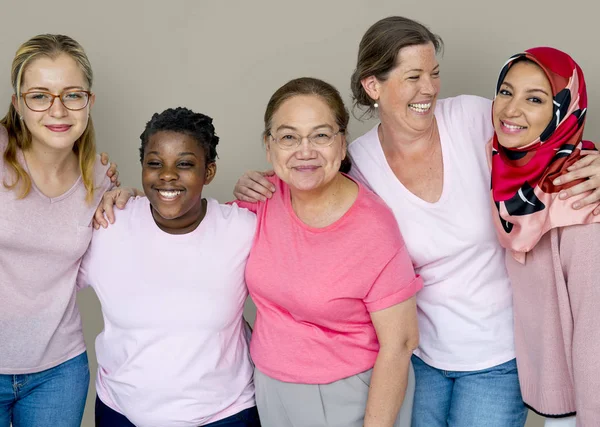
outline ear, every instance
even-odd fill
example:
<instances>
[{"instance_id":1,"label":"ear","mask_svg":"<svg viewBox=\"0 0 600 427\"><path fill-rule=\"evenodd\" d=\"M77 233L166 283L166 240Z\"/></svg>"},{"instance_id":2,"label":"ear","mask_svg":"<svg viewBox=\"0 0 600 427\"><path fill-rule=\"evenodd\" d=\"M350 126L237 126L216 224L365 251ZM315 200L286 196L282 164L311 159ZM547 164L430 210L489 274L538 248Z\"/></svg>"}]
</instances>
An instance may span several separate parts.
<instances>
[{"instance_id":1,"label":"ear","mask_svg":"<svg viewBox=\"0 0 600 427\"><path fill-rule=\"evenodd\" d=\"M372 100L377 101L380 95L379 90L380 84L378 80L375 76L370 76L361 80L361 84L363 88L367 94Z\"/></svg>"},{"instance_id":2,"label":"ear","mask_svg":"<svg viewBox=\"0 0 600 427\"><path fill-rule=\"evenodd\" d=\"M96 93L91 93L88 105L88 108L92 108L95 102L96 97L95 94Z\"/></svg>"},{"instance_id":3,"label":"ear","mask_svg":"<svg viewBox=\"0 0 600 427\"><path fill-rule=\"evenodd\" d=\"M265 146L267 161L271 164L272 164L271 159L271 149L269 141L269 136L265 136L263 142Z\"/></svg>"},{"instance_id":4,"label":"ear","mask_svg":"<svg viewBox=\"0 0 600 427\"><path fill-rule=\"evenodd\" d=\"M210 162L206 167L205 176L205 180L204 185L208 185L214 178L216 174L217 168L217 166L215 162Z\"/></svg>"},{"instance_id":5,"label":"ear","mask_svg":"<svg viewBox=\"0 0 600 427\"><path fill-rule=\"evenodd\" d=\"M13 94L12 97L12 104L15 109L20 116L19 104L18 100L15 94Z\"/></svg>"},{"instance_id":6,"label":"ear","mask_svg":"<svg viewBox=\"0 0 600 427\"><path fill-rule=\"evenodd\" d=\"M342 158L342 160L346 158L347 156L347 142L346 135L344 134L342 134L342 142L341 140L342 145L342 149L344 154Z\"/></svg>"}]
</instances>

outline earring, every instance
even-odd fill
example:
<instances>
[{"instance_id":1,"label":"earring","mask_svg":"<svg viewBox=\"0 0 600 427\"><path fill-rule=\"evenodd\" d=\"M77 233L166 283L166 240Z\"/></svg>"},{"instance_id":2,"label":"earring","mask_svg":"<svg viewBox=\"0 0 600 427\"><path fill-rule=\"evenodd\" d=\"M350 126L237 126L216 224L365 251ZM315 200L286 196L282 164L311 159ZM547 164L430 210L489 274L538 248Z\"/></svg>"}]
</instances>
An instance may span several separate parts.
<instances>
[{"instance_id":1,"label":"earring","mask_svg":"<svg viewBox=\"0 0 600 427\"><path fill-rule=\"evenodd\" d=\"M22 122L23 120L23 116L21 115L19 115L19 118Z\"/></svg>"},{"instance_id":2,"label":"earring","mask_svg":"<svg viewBox=\"0 0 600 427\"><path fill-rule=\"evenodd\" d=\"M376 101L373 105L374 108L378 108L378 104Z\"/></svg>"}]
</instances>

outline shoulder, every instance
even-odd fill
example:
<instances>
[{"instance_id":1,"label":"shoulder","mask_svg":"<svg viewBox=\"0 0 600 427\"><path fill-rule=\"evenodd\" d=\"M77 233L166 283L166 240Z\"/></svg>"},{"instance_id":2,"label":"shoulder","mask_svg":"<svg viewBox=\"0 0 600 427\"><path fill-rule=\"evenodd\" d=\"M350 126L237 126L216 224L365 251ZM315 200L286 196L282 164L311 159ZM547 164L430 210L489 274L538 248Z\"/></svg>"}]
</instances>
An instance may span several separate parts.
<instances>
[{"instance_id":1,"label":"shoulder","mask_svg":"<svg viewBox=\"0 0 600 427\"><path fill-rule=\"evenodd\" d=\"M211 198L207 198L207 211L211 218L218 223L223 224L227 229L229 234L233 235L241 233L253 235L256 227L256 215L245 208L241 207L235 202L228 204L221 204L216 200Z\"/></svg>"},{"instance_id":2,"label":"shoulder","mask_svg":"<svg viewBox=\"0 0 600 427\"><path fill-rule=\"evenodd\" d=\"M353 161L355 156L359 156L372 151L375 145L379 143L379 138L377 133L379 125L378 123L370 130L361 136L357 138L349 144L348 149L353 157Z\"/></svg>"},{"instance_id":3,"label":"shoulder","mask_svg":"<svg viewBox=\"0 0 600 427\"><path fill-rule=\"evenodd\" d=\"M94 230L93 238L93 242L98 239L113 239L113 236L122 236L124 231L132 229L132 227L139 227L146 221L142 221L142 218L152 214L150 214L150 205L147 197L139 197L130 198L123 209L114 208L115 223L109 224L107 228L100 227L98 230Z\"/></svg>"},{"instance_id":4,"label":"shoulder","mask_svg":"<svg viewBox=\"0 0 600 427\"><path fill-rule=\"evenodd\" d=\"M376 194L367 187L362 184L358 183L360 189L356 202L355 216L359 222L358 226L362 229L370 236L369 241L374 241L378 247L385 247L389 245L395 252L404 245L397 221L392 211L384 201Z\"/></svg>"},{"instance_id":5,"label":"shoulder","mask_svg":"<svg viewBox=\"0 0 600 427\"><path fill-rule=\"evenodd\" d=\"M469 139L478 144L482 142L487 142L493 135L493 129L491 117L491 113L492 101L486 98L472 95L462 95L456 97L439 100L436 109L436 117L440 125L440 132L446 130L451 133L456 132L462 132L461 138L465 139Z\"/></svg>"}]
</instances>

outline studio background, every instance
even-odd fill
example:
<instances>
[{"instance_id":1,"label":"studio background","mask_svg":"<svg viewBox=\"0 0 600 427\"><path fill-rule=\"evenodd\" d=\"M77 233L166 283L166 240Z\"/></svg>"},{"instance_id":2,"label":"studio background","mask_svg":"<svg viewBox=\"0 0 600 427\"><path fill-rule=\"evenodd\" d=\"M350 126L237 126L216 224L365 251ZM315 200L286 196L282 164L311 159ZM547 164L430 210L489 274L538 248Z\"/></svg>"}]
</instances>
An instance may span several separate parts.
<instances>
[{"instance_id":1,"label":"studio background","mask_svg":"<svg viewBox=\"0 0 600 427\"><path fill-rule=\"evenodd\" d=\"M62 33L73 37L83 45L92 63L95 76L93 90L97 97L92 113L96 130L99 151L106 151L118 165L123 185L140 187L139 136L152 114L170 107L184 106L212 117L220 139L217 177L205 191L204 195L230 201L235 180L247 169L268 168L261 143L262 119L267 100L276 89L290 79L303 76L319 77L335 85L351 107L349 82L355 63L359 41L366 29L378 19L391 15L402 15L421 21L445 40L445 52L441 59L442 97L469 94L492 97L499 69L509 56L530 47L548 45L567 51L579 62L587 77L589 108L586 137L598 141L600 136L600 56L597 14L593 0L561 2L555 0L501 1L464 0L342 1L313 0L295 1L133 1L0 1L0 115L6 113L11 98L10 69L15 51L22 42L39 33ZM92 289L86 289L77 296L83 320L92 377L83 426L93 426L94 379L96 370L94 339L103 327L100 306ZM349 130L351 140L373 127L376 121L360 122L353 118ZM529 416L527 427L543 426L541 419L533 414ZM246 315L251 322L254 318L254 306L248 301Z\"/></svg>"}]
</instances>

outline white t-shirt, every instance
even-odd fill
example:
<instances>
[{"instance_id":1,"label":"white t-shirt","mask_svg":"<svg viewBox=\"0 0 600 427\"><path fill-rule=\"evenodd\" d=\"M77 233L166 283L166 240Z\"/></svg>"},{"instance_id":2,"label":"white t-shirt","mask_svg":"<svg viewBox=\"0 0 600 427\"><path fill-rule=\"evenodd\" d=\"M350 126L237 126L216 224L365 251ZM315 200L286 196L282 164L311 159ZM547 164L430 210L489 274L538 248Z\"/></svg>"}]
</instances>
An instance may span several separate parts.
<instances>
[{"instance_id":1,"label":"white t-shirt","mask_svg":"<svg viewBox=\"0 0 600 427\"><path fill-rule=\"evenodd\" d=\"M442 370L467 371L481 370L501 364L515 357L513 331L512 298L510 284L504 263L504 252L497 240L492 220L491 204L489 200L490 174L485 151L485 144L493 135L491 120L491 100L474 96L461 96L454 98L438 100L435 112L441 141L444 169L444 181L442 195L436 203L429 203L412 194L396 177L387 162L378 137L377 126L350 144L349 149L353 162L351 175L366 184L386 202L394 212L417 273L423 277L425 287L417 294L420 344L415 354L428 364Z\"/></svg>"},{"instance_id":2,"label":"white t-shirt","mask_svg":"<svg viewBox=\"0 0 600 427\"><path fill-rule=\"evenodd\" d=\"M101 303L105 327L95 340L98 363L97 392L102 401L140 427L193 427L228 417L254 405L253 367L249 357L247 337L242 313L247 293L244 277L245 267L255 232L256 218L254 214L235 205L220 205L216 200L208 199L206 216L197 228L188 234L172 235L161 231L153 220L147 198L131 199L124 210L117 210L115 224L94 232L91 245L83 260L78 279L78 286L92 285Z\"/></svg>"}]
</instances>

